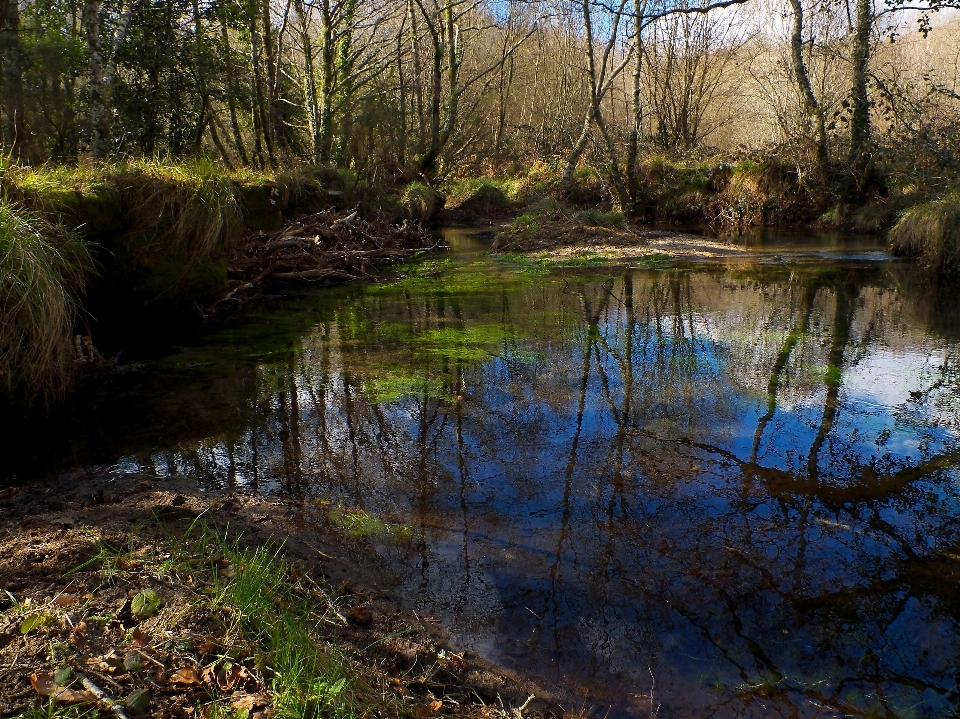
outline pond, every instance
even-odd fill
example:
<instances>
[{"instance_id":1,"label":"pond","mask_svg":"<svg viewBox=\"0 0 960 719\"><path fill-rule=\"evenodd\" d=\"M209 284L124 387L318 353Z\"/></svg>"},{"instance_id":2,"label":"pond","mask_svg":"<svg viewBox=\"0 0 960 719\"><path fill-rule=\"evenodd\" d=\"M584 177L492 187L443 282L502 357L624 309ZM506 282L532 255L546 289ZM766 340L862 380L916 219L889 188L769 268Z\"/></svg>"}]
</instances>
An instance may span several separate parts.
<instances>
[{"instance_id":1,"label":"pond","mask_svg":"<svg viewBox=\"0 0 960 719\"><path fill-rule=\"evenodd\" d=\"M328 508L334 525L376 546L386 586L417 612L441 621L458 646L535 678L582 706L616 717L672 717L955 716L960 694L960 302L914 278L909 265L888 260L871 243L799 238L762 243L742 258L720 264L676 265L658 257L636 267L599 267L590 256L568 268L486 254L484 242L451 231L451 254L411 267L399 282L321 290L252 307L245 319L157 361L48 422L43 442L24 438L0 460L0 476L52 473L78 465L115 465L124 471L187 475L203 486L309 498Z\"/></svg>"}]
</instances>

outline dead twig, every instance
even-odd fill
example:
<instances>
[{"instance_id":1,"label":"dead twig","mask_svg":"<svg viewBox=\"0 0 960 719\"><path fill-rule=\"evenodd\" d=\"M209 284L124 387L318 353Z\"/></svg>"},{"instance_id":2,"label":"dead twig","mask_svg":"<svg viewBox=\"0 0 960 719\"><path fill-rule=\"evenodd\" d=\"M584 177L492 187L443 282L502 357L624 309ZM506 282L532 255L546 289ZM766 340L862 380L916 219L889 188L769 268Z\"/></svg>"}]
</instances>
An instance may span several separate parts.
<instances>
[{"instance_id":1,"label":"dead twig","mask_svg":"<svg viewBox=\"0 0 960 719\"><path fill-rule=\"evenodd\" d=\"M83 686L90 692L119 719L128 719L121 705L115 701L103 690L85 675L78 672L77 676L80 680Z\"/></svg>"}]
</instances>

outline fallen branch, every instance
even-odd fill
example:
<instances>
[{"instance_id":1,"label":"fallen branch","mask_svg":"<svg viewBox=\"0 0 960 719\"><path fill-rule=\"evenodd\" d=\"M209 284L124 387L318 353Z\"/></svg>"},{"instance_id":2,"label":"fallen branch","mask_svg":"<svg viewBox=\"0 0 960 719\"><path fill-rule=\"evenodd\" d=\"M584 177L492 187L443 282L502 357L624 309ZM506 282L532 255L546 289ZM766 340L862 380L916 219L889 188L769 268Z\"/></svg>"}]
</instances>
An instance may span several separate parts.
<instances>
[{"instance_id":1,"label":"fallen branch","mask_svg":"<svg viewBox=\"0 0 960 719\"><path fill-rule=\"evenodd\" d=\"M350 281L358 279L356 276L336 270L327 270L318 269L296 272L291 272L277 273L273 275L273 279L284 281L308 281L313 282L325 279L339 279L345 281Z\"/></svg>"},{"instance_id":2,"label":"fallen branch","mask_svg":"<svg viewBox=\"0 0 960 719\"><path fill-rule=\"evenodd\" d=\"M122 706L111 698L107 693L94 683L86 676L78 672L76 676L79 678L83 686L89 691L119 719L128 719Z\"/></svg>"},{"instance_id":3,"label":"fallen branch","mask_svg":"<svg viewBox=\"0 0 960 719\"><path fill-rule=\"evenodd\" d=\"M396 226L383 221L369 222L360 218L356 209L341 218L330 212L319 213L302 218L273 233L260 232L248 238L236 255L229 260L228 275L233 285L229 293L206 310L199 310L204 318L235 310L272 283L327 283L355 281L373 269L418 254L437 250L440 246L420 225L407 223Z\"/></svg>"}]
</instances>

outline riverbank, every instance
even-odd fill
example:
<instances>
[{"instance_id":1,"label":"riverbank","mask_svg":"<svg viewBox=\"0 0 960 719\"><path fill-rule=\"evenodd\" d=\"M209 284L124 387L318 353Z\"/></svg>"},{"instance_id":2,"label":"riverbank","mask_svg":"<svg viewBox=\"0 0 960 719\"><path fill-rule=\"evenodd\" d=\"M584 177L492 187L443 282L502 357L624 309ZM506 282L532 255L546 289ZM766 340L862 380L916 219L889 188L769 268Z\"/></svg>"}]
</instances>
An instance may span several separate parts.
<instances>
[{"instance_id":1,"label":"riverbank","mask_svg":"<svg viewBox=\"0 0 960 719\"><path fill-rule=\"evenodd\" d=\"M314 165L277 173L228 172L209 161L197 160L178 164L145 161L83 166L30 168L17 165L0 165L0 264L3 295L13 299L0 307L0 389L12 400L30 403L56 401L71 384L79 370L129 347L131 338L166 343L202 319L202 310L234 294L236 278L261 284L237 267L252 242L290 227L289 221L326 212L331 230L351 247L331 247L337 251L372 251L397 246L398 234L420 246L416 228L428 223L441 205L432 189L418 183L388 188L365 181L348 171ZM326 260L314 257L308 269L297 264L277 268L302 275L302 269L319 270ZM346 272L352 264L341 261L336 269Z\"/></svg>"},{"instance_id":2,"label":"riverbank","mask_svg":"<svg viewBox=\"0 0 960 719\"><path fill-rule=\"evenodd\" d=\"M0 389L12 402L51 404L63 396L81 370L109 366L121 350L135 355L167 346L271 283L333 283L357 278L352 274L433 246L422 229L436 220L495 230L494 251L535 254L549 261L568 261L571 256L598 253L615 260L667 257L683 259L736 255L735 246L668 228L679 223L709 225L711 235L777 225L864 232L884 231L909 207L893 230L891 250L916 258L932 273L950 275L958 263L955 199L928 201L916 192L879 190L855 207L833 204L828 188L812 185L775 162L669 162L659 159L643 165L647 203L629 218L614 206L602 175L591 167L580 168L569 187L558 168L540 162L515 177L451 179L436 189L420 181L394 185L367 181L346 170L314 166L278 173L228 172L209 161L169 164L146 162L32 169L15 165L0 166L0 257L4 295L14 298L0 308ZM664 223L665 230L647 230L639 221Z\"/></svg>"},{"instance_id":3,"label":"riverbank","mask_svg":"<svg viewBox=\"0 0 960 719\"><path fill-rule=\"evenodd\" d=\"M164 717L339 717L378 716L506 718L564 716L565 708L535 686L452 646L433 620L402 609L393 597L377 587L377 572L364 568L365 546L388 525L359 511L300 500L279 500L241 492L204 493L183 479L106 474L87 476L80 472L54 480L23 485L0 493L0 547L8 561L0 571L0 607L0 716L74 717L69 707L90 709L96 703L84 678L133 715ZM57 695L59 708L49 715L45 708Z\"/></svg>"}]
</instances>

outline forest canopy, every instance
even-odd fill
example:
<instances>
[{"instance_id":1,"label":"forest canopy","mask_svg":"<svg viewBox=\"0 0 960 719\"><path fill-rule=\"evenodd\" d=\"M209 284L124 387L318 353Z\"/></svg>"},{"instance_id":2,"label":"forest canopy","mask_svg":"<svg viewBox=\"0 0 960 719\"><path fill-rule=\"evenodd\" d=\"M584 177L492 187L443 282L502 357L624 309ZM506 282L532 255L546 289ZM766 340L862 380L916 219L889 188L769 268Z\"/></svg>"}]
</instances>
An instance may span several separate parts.
<instances>
[{"instance_id":1,"label":"forest canopy","mask_svg":"<svg viewBox=\"0 0 960 719\"><path fill-rule=\"evenodd\" d=\"M866 0L573 0L2 0L2 105L5 153L26 163L112 157L211 155L227 166L267 168L297 162L331 164L406 178L502 171L547 159L572 169L584 159L609 169L610 183L625 205L635 199L637 160L651 153L774 152L816 173L833 161L862 176L876 158L903 159L904 182L942 183L956 171L960 124L960 26L948 3L882 4Z\"/></svg>"}]
</instances>

